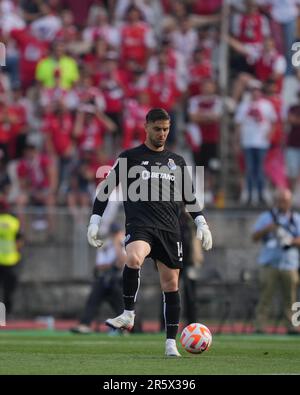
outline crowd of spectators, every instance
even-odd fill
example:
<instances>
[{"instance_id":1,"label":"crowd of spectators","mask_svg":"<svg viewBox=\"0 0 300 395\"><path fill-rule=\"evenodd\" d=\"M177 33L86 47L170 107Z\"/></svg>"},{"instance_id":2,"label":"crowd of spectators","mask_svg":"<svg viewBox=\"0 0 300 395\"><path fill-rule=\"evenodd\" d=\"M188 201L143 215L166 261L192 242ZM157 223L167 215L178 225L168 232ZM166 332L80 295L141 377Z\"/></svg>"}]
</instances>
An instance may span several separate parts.
<instances>
[{"instance_id":1,"label":"crowd of spectators","mask_svg":"<svg viewBox=\"0 0 300 395\"><path fill-rule=\"evenodd\" d=\"M273 186L289 184L291 188L299 187L300 155L300 103L286 109L282 94L285 78L292 76L297 81L297 71L291 65L291 43L296 40L300 0L260 0L230 1L230 33L223 38L220 33L222 0L10 0L0 0L0 41L6 45L6 67L0 67L0 192L21 211L27 205L66 205L72 207L90 207L97 182L96 171L101 164L113 164L116 157L121 151L143 142L145 113L152 107L163 107L171 114L172 122L168 143L171 149L184 148L190 152L195 165L205 165L206 185L206 204L215 205L219 190L220 154L220 130L224 111L230 112L231 126L237 131L231 154L239 164L241 175L241 192L246 189L248 202L252 204L256 188L260 204L264 202L265 178ZM229 48L229 87L226 97L221 96L218 85L220 46L225 40Z\"/></svg>"}]
</instances>

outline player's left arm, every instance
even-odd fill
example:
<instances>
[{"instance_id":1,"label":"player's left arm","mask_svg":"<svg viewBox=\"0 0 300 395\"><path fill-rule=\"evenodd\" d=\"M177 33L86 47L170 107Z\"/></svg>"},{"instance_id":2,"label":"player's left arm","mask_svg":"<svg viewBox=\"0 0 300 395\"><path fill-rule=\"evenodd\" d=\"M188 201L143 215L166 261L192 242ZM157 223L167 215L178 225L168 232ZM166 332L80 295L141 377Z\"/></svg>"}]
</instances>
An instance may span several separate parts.
<instances>
[{"instance_id":1,"label":"player's left arm","mask_svg":"<svg viewBox=\"0 0 300 395\"><path fill-rule=\"evenodd\" d=\"M196 237L202 241L202 245L205 250L210 250L212 247L212 237L211 232L201 209L201 205L196 195L192 179L188 171L186 163L182 157L182 163L181 167L182 175L182 195L183 201L187 210L193 219L196 225L197 229Z\"/></svg>"}]
</instances>

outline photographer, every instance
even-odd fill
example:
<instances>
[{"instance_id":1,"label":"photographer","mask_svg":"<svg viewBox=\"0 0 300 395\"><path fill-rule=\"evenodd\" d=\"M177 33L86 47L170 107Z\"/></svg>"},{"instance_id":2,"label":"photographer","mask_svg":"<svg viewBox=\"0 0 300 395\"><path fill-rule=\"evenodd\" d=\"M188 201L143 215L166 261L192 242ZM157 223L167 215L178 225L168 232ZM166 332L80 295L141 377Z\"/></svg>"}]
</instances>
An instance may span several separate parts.
<instances>
[{"instance_id":1,"label":"photographer","mask_svg":"<svg viewBox=\"0 0 300 395\"><path fill-rule=\"evenodd\" d=\"M263 212L255 223L252 235L253 241L262 241L263 245L259 255L258 262L261 267L260 273L261 293L256 313L256 333L263 333L265 321L267 320L273 296L278 289L280 290L283 298L283 304L285 324L288 334L300 333L291 324L292 305L297 299L298 270L299 264L300 230L300 214L292 211L292 192L287 189L277 190L275 197L275 205L271 210Z\"/></svg>"}]
</instances>

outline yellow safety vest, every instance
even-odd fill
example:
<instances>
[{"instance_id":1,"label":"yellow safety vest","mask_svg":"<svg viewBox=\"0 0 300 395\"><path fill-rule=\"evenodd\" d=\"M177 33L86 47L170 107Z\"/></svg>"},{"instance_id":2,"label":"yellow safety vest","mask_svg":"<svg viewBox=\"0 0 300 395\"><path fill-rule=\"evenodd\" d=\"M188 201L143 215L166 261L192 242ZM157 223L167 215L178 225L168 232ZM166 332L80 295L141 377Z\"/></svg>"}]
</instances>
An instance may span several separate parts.
<instances>
[{"instance_id":1,"label":"yellow safety vest","mask_svg":"<svg viewBox=\"0 0 300 395\"><path fill-rule=\"evenodd\" d=\"M20 228L20 224L19 220L15 217L9 214L0 214L0 265L7 266L12 266L18 263L20 259L20 254L17 249L16 242L16 238Z\"/></svg>"}]
</instances>

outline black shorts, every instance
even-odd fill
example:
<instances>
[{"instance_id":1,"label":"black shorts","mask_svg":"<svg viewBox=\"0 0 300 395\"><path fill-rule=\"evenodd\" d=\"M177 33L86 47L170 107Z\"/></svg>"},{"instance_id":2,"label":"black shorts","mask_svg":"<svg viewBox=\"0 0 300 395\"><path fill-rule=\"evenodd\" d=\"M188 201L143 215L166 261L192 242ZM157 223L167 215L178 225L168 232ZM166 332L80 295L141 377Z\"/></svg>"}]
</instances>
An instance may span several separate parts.
<instances>
[{"instance_id":1,"label":"black shorts","mask_svg":"<svg viewBox=\"0 0 300 395\"><path fill-rule=\"evenodd\" d=\"M151 251L147 257L151 257L154 261L159 260L167 266L172 269L181 269L183 266L183 253L181 235L177 233L170 232L163 230L155 228L149 227L130 227L126 229L125 246L134 241L142 240L148 242L151 248Z\"/></svg>"}]
</instances>

